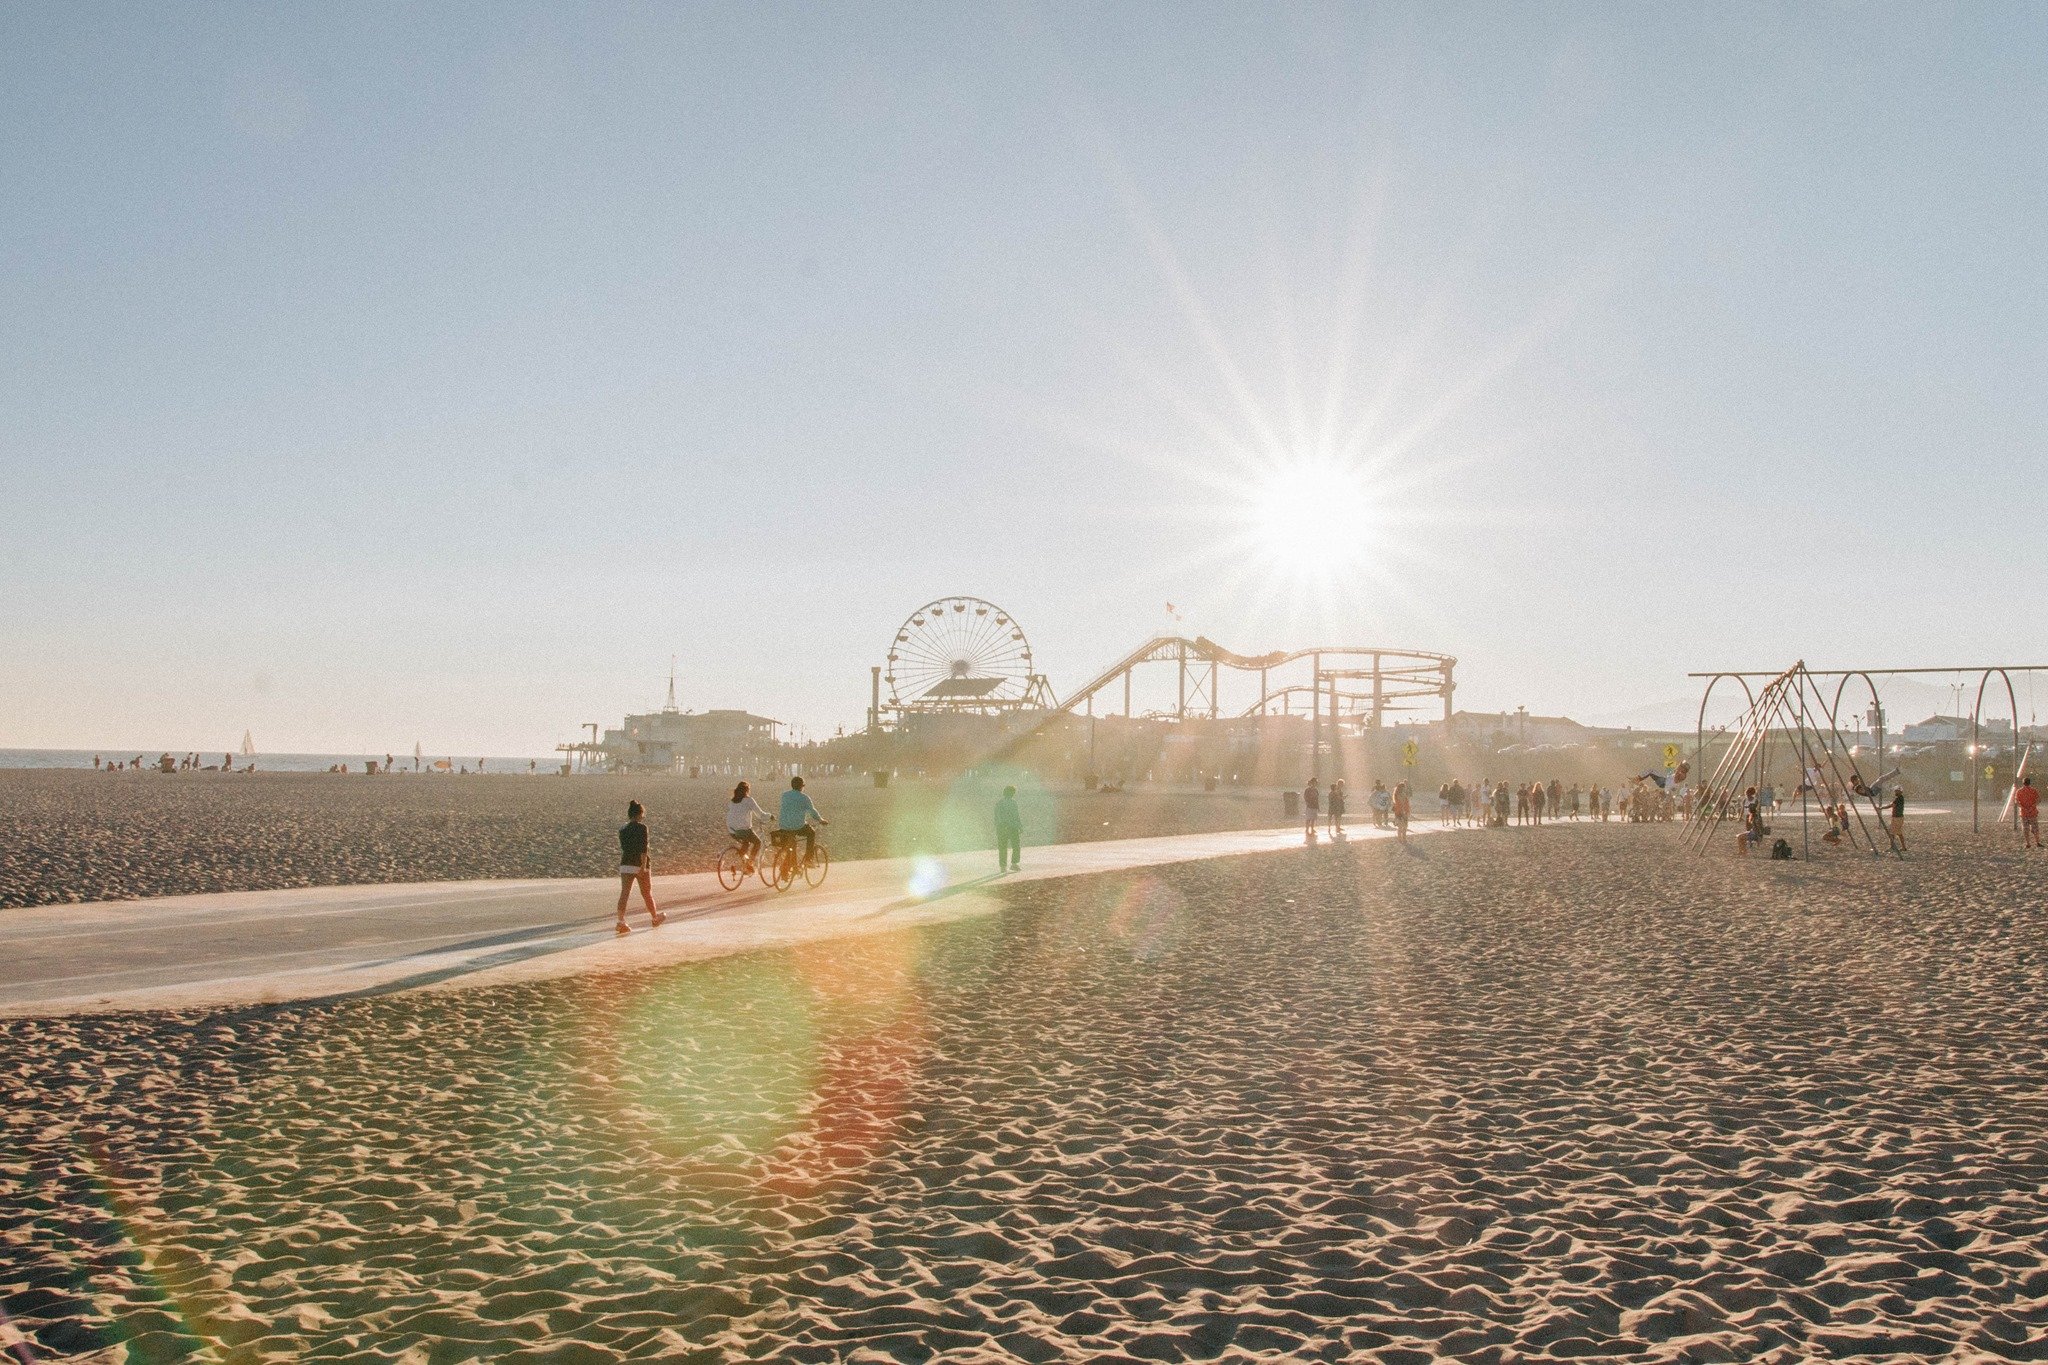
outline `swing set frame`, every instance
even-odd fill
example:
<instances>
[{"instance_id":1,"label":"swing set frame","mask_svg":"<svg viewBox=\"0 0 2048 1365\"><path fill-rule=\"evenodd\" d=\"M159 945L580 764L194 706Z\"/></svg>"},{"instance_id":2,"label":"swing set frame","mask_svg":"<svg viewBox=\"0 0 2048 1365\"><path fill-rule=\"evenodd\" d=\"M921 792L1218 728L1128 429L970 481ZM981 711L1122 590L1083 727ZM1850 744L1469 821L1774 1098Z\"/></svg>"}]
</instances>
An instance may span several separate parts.
<instances>
[{"instance_id":1,"label":"swing set frame","mask_svg":"<svg viewBox=\"0 0 2048 1365\"><path fill-rule=\"evenodd\" d=\"M1836 680L1832 697L1823 710L1830 730L1838 732L1837 719L1844 689L1852 678L1861 678L1867 688L1879 722L1873 727L1879 750L1879 770L1883 769L1883 703L1875 680L1881 677L1946 674L1956 678L1976 674L1979 679L1971 714L1970 762L1973 833L1980 831L1980 768L1977 762L1986 691L1994 674L2003 681L2010 707L2015 758L2015 788L2025 769L2022 733L2013 674L2028 675L2030 695L2033 675L2048 673L2048 665L1984 665L1851 669L1808 669L1802 661L1791 670L1721 670L1689 673L1688 677L1706 679L1696 721L1695 763L1706 743L1705 713L1716 686L1724 679L1734 679L1742 687L1753 714L1758 704L1757 691L1751 687L1749 679L1764 679L1766 688L1795 672L1816 683L1824 679ZM1758 745L1755 759L1759 776L1764 772L1764 746Z\"/></svg>"}]
</instances>

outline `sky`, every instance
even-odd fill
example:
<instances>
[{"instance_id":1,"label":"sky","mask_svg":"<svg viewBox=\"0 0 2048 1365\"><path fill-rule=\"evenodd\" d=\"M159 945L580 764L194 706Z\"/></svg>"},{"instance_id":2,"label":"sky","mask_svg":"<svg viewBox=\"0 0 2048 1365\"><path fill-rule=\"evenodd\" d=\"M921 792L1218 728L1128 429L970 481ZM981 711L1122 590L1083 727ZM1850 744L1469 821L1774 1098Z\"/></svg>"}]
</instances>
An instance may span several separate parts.
<instances>
[{"instance_id":1,"label":"sky","mask_svg":"<svg viewBox=\"0 0 2048 1365\"><path fill-rule=\"evenodd\" d=\"M582 725L661 704L672 657L684 707L745 706L821 737L864 720L869 672L914 607L950 593L986 597L1014 615L1059 695L1155 633L1202 633L1240 652L1362 642L1456 654L1461 706L1597 716L1687 695L1694 668L2038 663L2040 548L2029 541L2048 398L2048 7L2023 4L1176 4L9 5L0 19L0 746L231 749L249 728L265 750L543 753Z\"/></svg>"}]
</instances>

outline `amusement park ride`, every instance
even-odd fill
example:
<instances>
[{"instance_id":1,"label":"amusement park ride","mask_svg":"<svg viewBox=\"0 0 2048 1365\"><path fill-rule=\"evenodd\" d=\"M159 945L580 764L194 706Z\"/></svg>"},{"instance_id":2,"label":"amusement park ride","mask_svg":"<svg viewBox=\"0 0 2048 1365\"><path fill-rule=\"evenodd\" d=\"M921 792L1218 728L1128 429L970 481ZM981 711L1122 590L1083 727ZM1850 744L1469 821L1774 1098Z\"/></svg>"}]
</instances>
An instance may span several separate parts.
<instances>
[{"instance_id":1,"label":"amusement park ride","mask_svg":"<svg viewBox=\"0 0 2048 1365\"><path fill-rule=\"evenodd\" d=\"M896 631L884 665L873 668L869 731L904 728L927 716L984 716L1041 725L1061 717L1096 717L1099 700L1105 716L1171 722L1298 715L1310 720L1317 745L1345 730L1380 729L1389 714L1440 704L1446 721L1452 714L1455 658L1444 654L1361 645L1327 645L1255 655L1238 654L1204 637L1159 636L1147 641L1058 702L1046 677L1036 671L1028 638L1012 614L979 597L957 596L934 600L911 614ZM1174 703L1140 712L1133 708L1133 679L1153 665L1171 665L1175 671ZM1246 684L1226 710L1223 681L1226 670ZM1256 698L1249 694L1249 680L1257 678Z\"/></svg>"},{"instance_id":2,"label":"amusement park ride","mask_svg":"<svg viewBox=\"0 0 2048 1365\"><path fill-rule=\"evenodd\" d=\"M805 760L859 767L968 763L1083 730L1092 753L1098 721L1119 735L1148 734L1132 751L1156 750L1167 733L1257 748L1261 732L1293 754L1306 747L1314 767L1345 738L1379 730L1389 715L1440 705L1445 720L1451 717L1456 659L1447 655L1370 646L1323 646L1253 655L1235 653L1204 637L1158 636L1121 658L1061 701L1037 666L1028 636L1012 613L983 598L956 594L925 603L901 622L872 678L865 733L826 742L835 752ZM748 765L791 758L776 721L735 710L684 712L677 707L672 671L668 701L660 711L626 717L624 725L560 746L565 769L600 771L746 770ZM1161 700L1161 668L1173 668L1171 699Z\"/></svg>"},{"instance_id":3,"label":"amusement park ride","mask_svg":"<svg viewBox=\"0 0 2048 1365\"><path fill-rule=\"evenodd\" d=\"M1046 678L1034 670L1032 650L1024 631L1006 611L981 598L955 595L930 602L910 614L896 632L884 666L875 666L871 676L870 729L881 728L885 714L900 722L914 715L997 715L1052 709L1053 696ZM881 701L884 684L888 690L888 703Z\"/></svg>"}]
</instances>

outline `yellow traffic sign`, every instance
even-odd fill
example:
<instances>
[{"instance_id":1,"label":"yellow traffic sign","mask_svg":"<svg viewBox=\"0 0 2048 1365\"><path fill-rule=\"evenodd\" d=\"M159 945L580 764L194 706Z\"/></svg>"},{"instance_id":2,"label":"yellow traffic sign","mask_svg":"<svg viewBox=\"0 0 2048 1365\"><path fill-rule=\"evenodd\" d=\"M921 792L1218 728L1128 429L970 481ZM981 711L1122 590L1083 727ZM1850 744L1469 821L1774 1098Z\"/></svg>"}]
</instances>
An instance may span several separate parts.
<instances>
[{"instance_id":1,"label":"yellow traffic sign","mask_svg":"<svg viewBox=\"0 0 2048 1365\"><path fill-rule=\"evenodd\" d=\"M1663 747L1664 766L1668 769L1673 769L1677 767L1680 754L1680 747L1675 743L1667 743Z\"/></svg>"},{"instance_id":2,"label":"yellow traffic sign","mask_svg":"<svg viewBox=\"0 0 2048 1365\"><path fill-rule=\"evenodd\" d=\"M1403 766L1413 767L1417 765L1419 746L1412 738L1404 743L1402 751Z\"/></svg>"}]
</instances>

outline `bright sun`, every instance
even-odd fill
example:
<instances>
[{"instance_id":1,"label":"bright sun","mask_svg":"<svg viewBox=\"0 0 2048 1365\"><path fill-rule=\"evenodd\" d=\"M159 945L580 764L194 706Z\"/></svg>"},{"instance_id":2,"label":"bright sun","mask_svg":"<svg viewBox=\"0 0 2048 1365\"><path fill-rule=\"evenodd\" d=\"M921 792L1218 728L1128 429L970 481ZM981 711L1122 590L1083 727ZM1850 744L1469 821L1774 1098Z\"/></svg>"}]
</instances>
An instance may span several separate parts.
<instances>
[{"instance_id":1,"label":"bright sun","mask_svg":"<svg viewBox=\"0 0 2048 1365\"><path fill-rule=\"evenodd\" d=\"M1262 553L1277 565L1301 576L1327 575L1360 562L1373 532L1374 506L1356 470L1325 460L1303 460L1273 470L1255 492L1251 510L1253 534Z\"/></svg>"}]
</instances>

